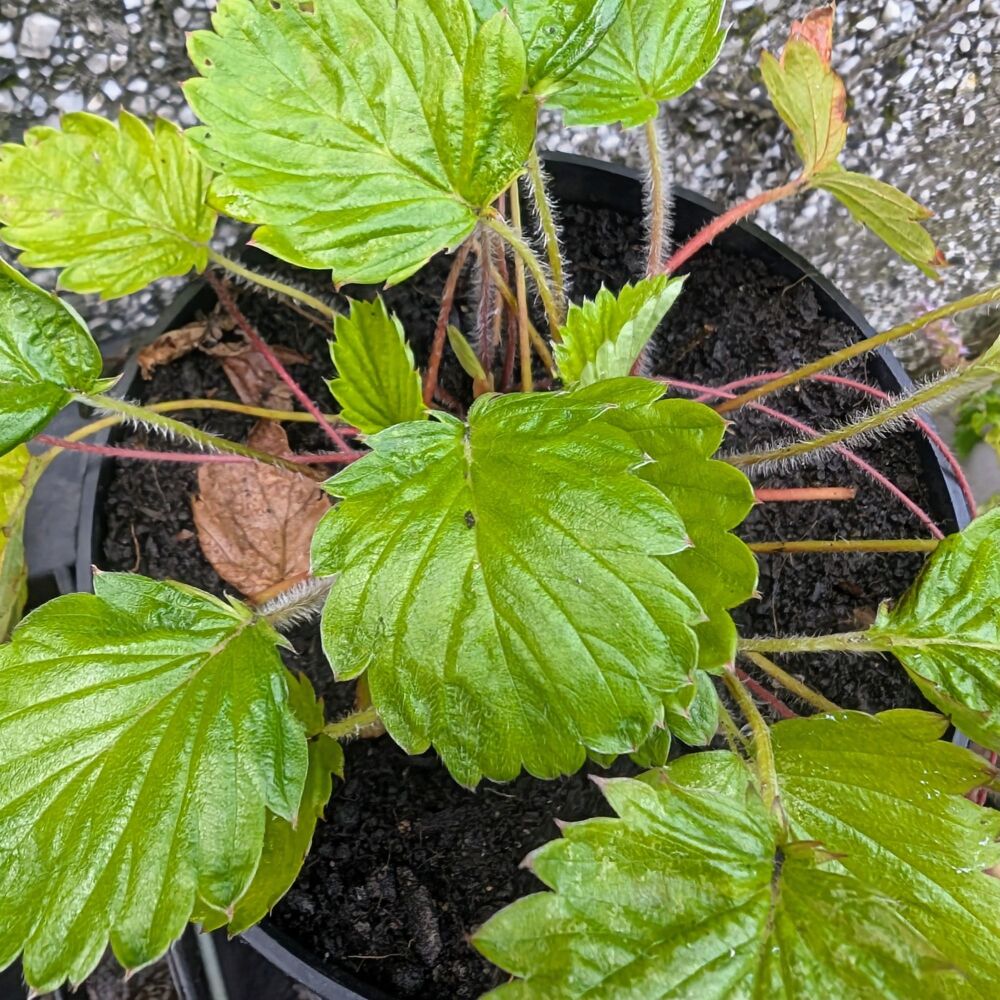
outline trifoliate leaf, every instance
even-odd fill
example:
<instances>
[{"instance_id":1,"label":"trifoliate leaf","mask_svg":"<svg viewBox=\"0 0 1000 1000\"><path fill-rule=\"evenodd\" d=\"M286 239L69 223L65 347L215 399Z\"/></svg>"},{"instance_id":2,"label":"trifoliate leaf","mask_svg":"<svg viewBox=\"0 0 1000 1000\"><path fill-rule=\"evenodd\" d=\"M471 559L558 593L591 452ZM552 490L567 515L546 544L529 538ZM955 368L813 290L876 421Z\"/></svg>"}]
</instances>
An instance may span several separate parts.
<instances>
[{"instance_id":1,"label":"trifoliate leaf","mask_svg":"<svg viewBox=\"0 0 1000 1000\"><path fill-rule=\"evenodd\" d=\"M0 642L6 641L22 613L26 602L28 569L25 560L23 537L24 519L34 483L33 459L25 446L21 445L0 458Z\"/></svg>"},{"instance_id":2,"label":"trifoliate leaf","mask_svg":"<svg viewBox=\"0 0 1000 1000\"><path fill-rule=\"evenodd\" d=\"M317 701L311 684L304 675L288 676L289 701L309 736L309 762L296 824L269 812L267 817L260 865L249 888L236 904L231 917L224 912L207 910L193 917L205 931L217 929L227 924L230 935L242 933L265 917L290 888L300 871L311 844L317 821L322 818L333 789L332 775L343 776L343 753L339 743L321 732L323 725L322 705Z\"/></svg>"},{"instance_id":3,"label":"trifoliate leaf","mask_svg":"<svg viewBox=\"0 0 1000 1000\"><path fill-rule=\"evenodd\" d=\"M292 822L299 809L308 764L304 728L290 709L285 670L277 651L278 633L242 605L225 603L186 586L121 574L104 574L95 579L95 594L60 597L27 617L0 651L0 892L0 968L23 951L24 978L41 993L57 988L65 979L78 984L94 968L109 943L125 968L137 968L158 958L180 934L197 905L226 911L243 897L261 862L268 811Z\"/></svg>"},{"instance_id":4,"label":"trifoliate leaf","mask_svg":"<svg viewBox=\"0 0 1000 1000\"><path fill-rule=\"evenodd\" d=\"M665 701L687 702L698 650L691 627L703 613L661 559L686 546L686 532L671 503L636 472L644 460L642 447L608 418L627 405L655 426L660 385L639 379L622 379L574 392L479 397L466 424L444 414L435 422L400 424L368 440L373 452L332 479L326 487L342 500L318 527L313 550L313 573L336 578L323 618L324 648L338 678L367 675L372 699L391 736L410 754L434 746L458 781L473 786L483 775L499 780L512 779L523 766L536 776L551 777L579 769L587 751L622 753L637 748L663 716Z\"/></svg>"},{"instance_id":5,"label":"trifoliate leaf","mask_svg":"<svg viewBox=\"0 0 1000 1000\"><path fill-rule=\"evenodd\" d=\"M180 129L163 119L157 119L153 133L135 116L122 110L117 127L105 119L83 112L64 115L61 130L41 126L26 132L23 145L0 146L0 223L0 239L24 251L19 262L30 267L63 267L60 286L78 292L96 292L109 299L134 292L160 278L204 270L217 215L205 202L211 175L197 159Z\"/></svg>"},{"instance_id":6,"label":"trifoliate leaf","mask_svg":"<svg viewBox=\"0 0 1000 1000\"><path fill-rule=\"evenodd\" d=\"M510 18L502 12L478 28L470 0L221 0L213 18L214 32L196 32L189 41L190 55L203 78L190 81L185 88L190 104L206 126L191 132L206 161L220 174L213 186L214 203L233 217L263 224L254 237L261 248L301 266L332 269L336 283L402 281L442 248L457 246L474 228L480 215L522 170L535 136L536 100L527 88L524 46Z\"/></svg>"},{"instance_id":7,"label":"trifoliate leaf","mask_svg":"<svg viewBox=\"0 0 1000 1000\"><path fill-rule=\"evenodd\" d=\"M377 297L373 302L350 301L350 316L338 315L335 322L335 339L331 347L332 360L339 376L330 382L330 389L340 406L343 419L366 433L374 433L398 423L423 419L426 413L422 398L421 379L416 369L412 352L406 341L401 322L394 316L390 316L382 299Z\"/></svg>"},{"instance_id":8,"label":"trifoliate leaf","mask_svg":"<svg viewBox=\"0 0 1000 1000\"><path fill-rule=\"evenodd\" d=\"M935 278L939 276L936 269L947 264L943 254L920 223L934 214L893 186L858 173L846 171L838 165L833 165L815 176L812 181L813 186L829 191L848 208L854 218L869 229L905 260L916 265L927 277Z\"/></svg>"},{"instance_id":9,"label":"trifoliate leaf","mask_svg":"<svg viewBox=\"0 0 1000 1000\"><path fill-rule=\"evenodd\" d=\"M925 985L910 996L993 997L1000 972L1000 956L995 945L1000 928L1000 881L994 874L1000 861L1000 814L977 806L965 797L969 791L989 781L994 774L981 756L939 740L947 725L941 717L923 712L898 710L871 717L854 712L792 720L774 726L772 734L781 801L796 836L820 841L846 871L890 897L897 912L942 952L944 960L961 975L952 992ZM815 995L833 995L824 989Z\"/></svg>"},{"instance_id":10,"label":"trifoliate leaf","mask_svg":"<svg viewBox=\"0 0 1000 1000\"><path fill-rule=\"evenodd\" d=\"M718 57L725 35L720 23L725 0L625 0L620 13L596 50L570 74L567 87L559 92L553 102L564 110L566 122L573 125L603 125L621 121L624 126L638 126L657 117L660 103L677 97L689 90L711 69Z\"/></svg>"},{"instance_id":11,"label":"trifoliate leaf","mask_svg":"<svg viewBox=\"0 0 1000 1000\"><path fill-rule=\"evenodd\" d=\"M735 997L801 998L821 996L843 1000L872 996L906 1000L915 996L940 996L961 980L942 960L936 947L896 912L893 899L877 887L843 871L823 845L789 839L749 783L749 775L732 753L695 754L641 780L615 779L600 784L618 819L593 819L564 827L562 837L530 855L527 864L552 891L524 898L492 918L472 939L480 952L522 980L499 987L490 997L556 1000L685 997L712 1000Z\"/></svg>"},{"instance_id":12,"label":"trifoliate leaf","mask_svg":"<svg viewBox=\"0 0 1000 1000\"><path fill-rule=\"evenodd\" d=\"M680 293L684 279L656 276L625 285L617 295L602 287L594 300L587 300L581 305L571 304L561 334L561 342L556 344L554 351L560 377L567 383L589 384L600 380L627 376L647 343Z\"/></svg>"},{"instance_id":13,"label":"trifoliate leaf","mask_svg":"<svg viewBox=\"0 0 1000 1000\"><path fill-rule=\"evenodd\" d=\"M913 586L894 607L882 606L874 626L864 636L887 650L891 650L926 697L968 735L989 749L1000 750L1000 552L1000 510L994 510L976 519L965 530L944 540L931 556Z\"/></svg>"},{"instance_id":14,"label":"trifoliate leaf","mask_svg":"<svg viewBox=\"0 0 1000 1000\"><path fill-rule=\"evenodd\" d=\"M544 95L553 91L585 57L589 55L601 41L619 14L624 0L509 0L471 0L480 19L487 20L501 10L506 9L520 32L526 48L529 83L536 94Z\"/></svg>"},{"instance_id":15,"label":"trifoliate leaf","mask_svg":"<svg viewBox=\"0 0 1000 1000\"><path fill-rule=\"evenodd\" d=\"M73 391L87 391L97 386L102 370L101 355L83 321L74 310L21 275L0 259L0 454L5 454L37 433L69 402Z\"/></svg>"}]
</instances>

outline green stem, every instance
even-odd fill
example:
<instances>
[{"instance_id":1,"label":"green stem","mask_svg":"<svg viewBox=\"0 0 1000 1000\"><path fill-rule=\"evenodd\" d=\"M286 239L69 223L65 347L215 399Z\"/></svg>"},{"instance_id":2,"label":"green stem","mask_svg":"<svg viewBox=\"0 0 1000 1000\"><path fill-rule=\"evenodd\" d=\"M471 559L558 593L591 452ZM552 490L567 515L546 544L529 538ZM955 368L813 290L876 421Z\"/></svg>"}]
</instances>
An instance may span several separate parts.
<instances>
[{"instance_id":1,"label":"green stem","mask_svg":"<svg viewBox=\"0 0 1000 1000\"><path fill-rule=\"evenodd\" d=\"M280 294L303 304L332 320L337 316L336 310L312 295L278 280L257 273L221 254L209 248L209 259L222 268L252 283Z\"/></svg>"},{"instance_id":2,"label":"green stem","mask_svg":"<svg viewBox=\"0 0 1000 1000\"><path fill-rule=\"evenodd\" d=\"M372 704L354 712L335 722L328 723L324 729L325 734L333 739L347 740L363 736L366 731L377 728L380 723L378 712Z\"/></svg>"},{"instance_id":3,"label":"green stem","mask_svg":"<svg viewBox=\"0 0 1000 1000\"><path fill-rule=\"evenodd\" d=\"M820 711L825 712L837 712L841 711L840 707L813 689L785 671L776 663L759 653L750 651L744 653L746 658L780 685Z\"/></svg>"},{"instance_id":4,"label":"green stem","mask_svg":"<svg viewBox=\"0 0 1000 1000\"><path fill-rule=\"evenodd\" d=\"M940 544L938 539L876 539L874 540L824 540L778 541L747 544L751 551L759 554L778 553L818 553L841 552L883 553L902 552L933 552Z\"/></svg>"},{"instance_id":5,"label":"green stem","mask_svg":"<svg viewBox=\"0 0 1000 1000\"><path fill-rule=\"evenodd\" d=\"M530 340L528 329L529 323L525 274L525 261L517 256L515 263L516 296L518 309L519 348L522 392L532 392L534 387L532 368ZM519 186L517 180L510 186L510 196L511 216L514 230L518 236L523 232L520 208ZM529 250L529 256L533 256Z\"/></svg>"},{"instance_id":6,"label":"green stem","mask_svg":"<svg viewBox=\"0 0 1000 1000\"><path fill-rule=\"evenodd\" d=\"M863 653L884 651L884 645L873 642L866 631L856 631L818 636L799 636L756 638L740 638L738 645L740 652L777 653L800 653L833 652Z\"/></svg>"},{"instance_id":7,"label":"green stem","mask_svg":"<svg viewBox=\"0 0 1000 1000\"><path fill-rule=\"evenodd\" d=\"M649 227L649 245L647 269L647 276L651 276L662 271L666 231L666 197L664 172L656 119L645 122L644 130L649 168L648 209Z\"/></svg>"},{"instance_id":8,"label":"green stem","mask_svg":"<svg viewBox=\"0 0 1000 1000\"><path fill-rule=\"evenodd\" d=\"M559 308L560 324L566 316L566 293L565 270L561 253L558 230L548 195L548 186L537 148L533 147L528 162L528 172L540 228L545 240L546 250L552 275L555 299Z\"/></svg>"},{"instance_id":9,"label":"green stem","mask_svg":"<svg viewBox=\"0 0 1000 1000\"><path fill-rule=\"evenodd\" d=\"M123 419L154 427L208 450L250 458L262 463L301 475L306 474L301 467L280 457L268 454L206 432L142 406L109 396L80 393L73 397L79 402L99 410L109 411Z\"/></svg>"},{"instance_id":10,"label":"green stem","mask_svg":"<svg viewBox=\"0 0 1000 1000\"><path fill-rule=\"evenodd\" d=\"M832 447L852 438L874 432L920 408L952 391L961 377L972 370L971 366L962 373L949 373L894 403L851 423L824 434L776 448L727 456L726 461L739 468L748 468L767 463L784 461Z\"/></svg>"},{"instance_id":11,"label":"green stem","mask_svg":"<svg viewBox=\"0 0 1000 1000\"><path fill-rule=\"evenodd\" d=\"M1000 285L995 285L985 291L964 297L937 309L923 314L915 319L853 344L802 367L786 375L760 385L721 404L717 409L722 413L732 412L751 402L798 383L814 375L836 367L854 358L905 337L933 323L961 312L1000 301Z\"/></svg>"},{"instance_id":12,"label":"green stem","mask_svg":"<svg viewBox=\"0 0 1000 1000\"><path fill-rule=\"evenodd\" d=\"M483 216L485 224L489 226L509 245L515 254L515 262L521 261L531 274L539 293L550 328L550 334L554 340L559 340L560 318L553 291L550 287L542 265L533 251L517 230L506 223L495 210L490 209ZM516 196L516 184L511 186L512 217Z\"/></svg>"}]
</instances>

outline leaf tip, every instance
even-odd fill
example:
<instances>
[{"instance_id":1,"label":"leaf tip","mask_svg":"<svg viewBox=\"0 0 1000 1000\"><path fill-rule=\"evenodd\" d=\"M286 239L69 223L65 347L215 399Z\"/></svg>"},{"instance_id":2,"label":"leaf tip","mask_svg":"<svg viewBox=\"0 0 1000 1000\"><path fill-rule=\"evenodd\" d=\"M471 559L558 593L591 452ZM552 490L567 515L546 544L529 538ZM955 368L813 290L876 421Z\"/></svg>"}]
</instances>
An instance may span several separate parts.
<instances>
[{"instance_id":1,"label":"leaf tip","mask_svg":"<svg viewBox=\"0 0 1000 1000\"><path fill-rule=\"evenodd\" d=\"M833 38L835 15L835 6L833 3L811 10L801 21L793 21L788 40L789 43L798 40L809 44L817 53L825 65L830 65L832 60Z\"/></svg>"}]
</instances>

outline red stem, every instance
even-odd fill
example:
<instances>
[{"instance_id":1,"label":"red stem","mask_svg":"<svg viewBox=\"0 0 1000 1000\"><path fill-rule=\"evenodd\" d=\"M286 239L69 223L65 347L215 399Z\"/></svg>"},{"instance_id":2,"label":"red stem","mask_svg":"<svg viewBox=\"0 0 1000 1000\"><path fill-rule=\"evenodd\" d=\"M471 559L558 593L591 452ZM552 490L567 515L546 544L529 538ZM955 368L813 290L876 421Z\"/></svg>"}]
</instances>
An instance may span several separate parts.
<instances>
[{"instance_id":1,"label":"red stem","mask_svg":"<svg viewBox=\"0 0 1000 1000\"><path fill-rule=\"evenodd\" d=\"M797 714L780 699L740 668L736 666L735 671L737 676L755 696L767 704L784 719L796 718Z\"/></svg>"},{"instance_id":2,"label":"red stem","mask_svg":"<svg viewBox=\"0 0 1000 1000\"><path fill-rule=\"evenodd\" d=\"M438 390L437 386L449 321L454 301L458 281L466 263L472 244L467 240L459 249L454 258L442 292L442 296L427 373L424 381L423 396L425 406L432 407Z\"/></svg>"},{"instance_id":3,"label":"red stem","mask_svg":"<svg viewBox=\"0 0 1000 1000\"><path fill-rule=\"evenodd\" d=\"M240 309L224 281L208 270L205 276L215 291L221 303L247 337L254 349L260 353L301 404L334 443L340 451L351 451L350 445L342 434L327 419L322 412L290 374Z\"/></svg>"},{"instance_id":4,"label":"red stem","mask_svg":"<svg viewBox=\"0 0 1000 1000\"><path fill-rule=\"evenodd\" d=\"M675 272L696 253L728 228L750 215L765 205L795 194L799 191L805 182L803 178L798 178L788 183L762 193L733 207L713 220L674 253L661 270L668 274Z\"/></svg>"},{"instance_id":5,"label":"red stem","mask_svg":"<svg viewBox=\"0 0 1000 1000\"><path fill-rule=\"evenodd\" d=\"M852 487L802 487L800 488L777 488L771 489L763 488L755 490L755 495L758 502L762 503L785 502L849 501L855 499L858 490Z\"/></svg>"}]
</instances>

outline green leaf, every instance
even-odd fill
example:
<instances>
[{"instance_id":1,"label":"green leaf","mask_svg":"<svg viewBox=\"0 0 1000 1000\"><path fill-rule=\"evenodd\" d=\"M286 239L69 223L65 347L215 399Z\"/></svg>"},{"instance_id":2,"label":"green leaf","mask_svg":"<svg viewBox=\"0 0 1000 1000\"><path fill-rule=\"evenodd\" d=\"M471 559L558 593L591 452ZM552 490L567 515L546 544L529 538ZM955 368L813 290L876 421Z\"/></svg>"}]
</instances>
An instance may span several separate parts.
<instances>
[{"instance_id":1,"label":"green leaf","mask_svg":"<svg viewBox=\"0 0 1000 1000\"><path fill-rule=\"evenodd\" d=\"M337 576L324 613L323 636L327 655L339 679L367 675L373 701L391 736L410 754L434 746L455 778L472 786L484 775L501 781L515 777L522 765L540 778L576 771L589 751L620 754L637 748L662 718L665 701L686 705L698 651L691 625L702 616L695 600L660 559L686 546L685 528L669 501L635 472L644 460L642 448L608 418L628 406L654 423L660 386L640 379L621 379L574 393L487 395L475 401L467 425L441 413L435 422L401 424L370 439L371 453L328 482L327 489L342 500L319 525L312 550L315 574Z\"/></svg>"},{"instance_id":2,"label":"green leaf","mask_svg":"<svg viewBox=\"0 0 1000 1000\"><path fill-rule=\"evenodd\" d=\"M567 87L559 92L553 103L562 108L568 125L610 125L620 120L624 126L638 126L657 117L660 103L679 96L692 88L716 63L726 32L720 25L725 0L625 0L619 15L596 50L570 75Z\"/></svg>"},{"instance_id":3,"label":"green leaf","mask_svg":"<svg viewBox=\"0 0 1000 1000\"><path fill-rule=\"evenodd\" d=\"M335 339L331 348L331 356L338 375L328 386L340 406L342 418L366 433L376 432L398 423L424 419L426 413L422 398L421 379L416 369L412 352L406 341L402 325L398 318L389 314L381 297L371 302L350 300L350 317L339 314L335 322Z\"/></svg>"},{"instance_id":4,"label":"green leaf","mask_svg":"<svg viewBox=\"0 0 1000 1000\"><path fill-rule=\"evenodd\" d=\"M22 445L0 458L0 642L6 641L21 616L26 602L28 570L25 560L23 538L24 518L35 480L35 465L27 448Z\"/></svg>"},{"instance_id":5,"label":"green leaf","mask_svg":"<svg viewBox=\"0 0 1000 1000\"><path fill-rule=\"evenodd\" d=\"M634 285L626 284L617 295L602 287L594 300L587 300L581 305L571 303L561 334L562 340L555 345L554 351L560 377L567 383L589 384L601 380L629 375L634 363L683 288L684 278L672 278L664 275L640 280Z\"/></svg>"},{"instance_id":6,"label":"green leaf","mask_svg":"<svg viewBox=\"0 0 1000 1000\"><path fill-rule=\"evenodd\" d=\"M583 59L587 57L601 41L617 17L623 5L623 0L505 0L471 0L477 14L484 22L501 10L506 9L520 33L526 47L529 85L536 94L544 95L553 91Z\"/></svg>"},{"instance_id":7,"label":"green leaf","mask_svg":"<svg viewBox=\"0 0 1000 1000\"><path fill-rule=\"evenodd\" d=\"M211 175L196 159L182 131L164 119L157 119L152 133L139 119L122 110L117 127L105 119L83 112L64 115L61 131L46 126L27 131L23 145L0 146L0 222L4 223L0 238L23 251L19 262L27 267L63 267L60 286L78 292L96 292L109 299L137 291L157 279L206 269L216 214L205 202Z\"/></svg>"},{"instance_id":8,"label":"green leaf","mask_svg":"<svg viewBox=\"0 0 1000 1000\"><path fill-rule=\"evenodd\" d=\"M683 713L673 709L667 710L667 721L671 732L684 743L692 747L707 746L716 735L720 724L720 701L713 681L707 673L700 671L695 675L696 691L694 699Z\"/></svg>"},{"instance_id":9,"label":"green leaf","mask_svg":"<svg viewBox=\"0 0 1000 1000\"><path fill-rule=\"evenodd\" d=\"M854 218L869 229L905 260L917 266L923 273L932 278L940 277L936 269L948 263L920 222L932 217L933 213L893 186L858 173L847 171L836 164L813 177L812 185L832 193L848 209Z\"/></svg>"},{"instance_id":10,"label":"green leaf","mask_svg":"<svg viewBox=\"0 0 1000 1000\"><path fill-rule=\"evenodd\" d=\"M339 743L321 732L324 722L321 702L317 702L312 686L305 675L288 676L290 702L310 738L308 769L295 825L271 812L267 816L261 860L251 885L236 904L231 916L219 910L208 910L193 917L206 932L227 925L230 936L242 933L265 917L294 883L310 848L317 821L322 818L333 789L332 775L343 776L343 753Z\"/></svg>"},{"instance_id":11,"label":"green leaf","mask_svg":"<svg viewBox=\"0 0 1000 1000\"><path fill-rule=\"evenodd\" d=\"M100 353L80 316L55 296L44 291L0 259L0 454L5 454L37 433L69 402L73 391L88 391L96 386L101 375L102 363Z\"/></svg>"},{"instance_id":12,"label":"green leaf","mask_svg":"<svg viewBox=\"0 0 1000 1000\"><path fill-rule=\"evenodd\" d=\"M452 325L447 325L447 332L448 342L463 369L476 383L487 384L487 374L483 368L480 360L472 346L459 329Z\"/></svg>"},{"instance_id":13,"label":"green leaf","mask_svg":"<svg viewBox=\"0 0 1000 1000\"><path fill-rule=\"evenodd\" d=\"M27 617L0 651L0 840L5 858L0 870L0 968L22 952L25 978L39 993L84 980L109 944L124 967L134 969L157 959L181 933L196 906L227 910L244 896L261 862L268 812L295 821L308 768L304 729L290 708L285 669L277 652L278 633L238 602L228 604L186 586L121 574L103 574L95 579L95 595L77 594L56 599Z\"/></svg>"},{"instance_id":14,"label":"green leaf","mask_svg":"<svg viewBox=\"0 0 1000 1000\"><path fill-rule=\"evenodd\" d=\"M642 780L616 779L599 783L618 819L596 819L563 827L563 837L528 856L528 866L553 892L526 897L495 916L473 936L474 945L491 960L523 980L499 987L490 997L608 1000L630 997L689 997L708 1000L736 997L839 998L940 996L958 980L930 941L899 916L890 897L844 870L816 843L789 841L749 784L749 775L732 754L696 754Z\"/></svg>"},{"instance_id":15,"label":"green leaf","mask_svg":"<svg viewBox=\"0 0 1000 1000\"><path fill-rule=\"evenodd\" d=\"M184 92L205 127L190 132L207 163L221 175L213 182L213 202L235 218L264 224L255 235L257 246L300 266L332 269L336 283L402 281L440 250L457 246L472 232L482 211L520 174L534 140L537 102L527 89L524 46L510 18L501 12L479 28L468 0L221 0L213 19L215 32L196 32L189 40L190 55L203 78L189 81Z\"/></svg>"},{"instance_id":16,"label":"green leaf","mask_svg":"<svg viewBox=\"0 0 1000 1000\"><path fill-rule=\"evenodd\" d=\"M866 637L894 653L924 695L970 737L990 749L1000 750L1000 574L1000 510L994 510L976 519L967 528L941 542L906 595L892 609L884 604Z\"/></svg>"},{"instance_id":17,"label":"green leaf","mask_svg":"<svg viewBox=\"0 0 1000 1000\"><path fill-rule=\"evenodd\" d=\"M993 386L964 399L958 409L954 439L955 451L964 459L969 456L977 444L985 441L1000 457L1000 386Z\"/></svg>"}]
</instances>

